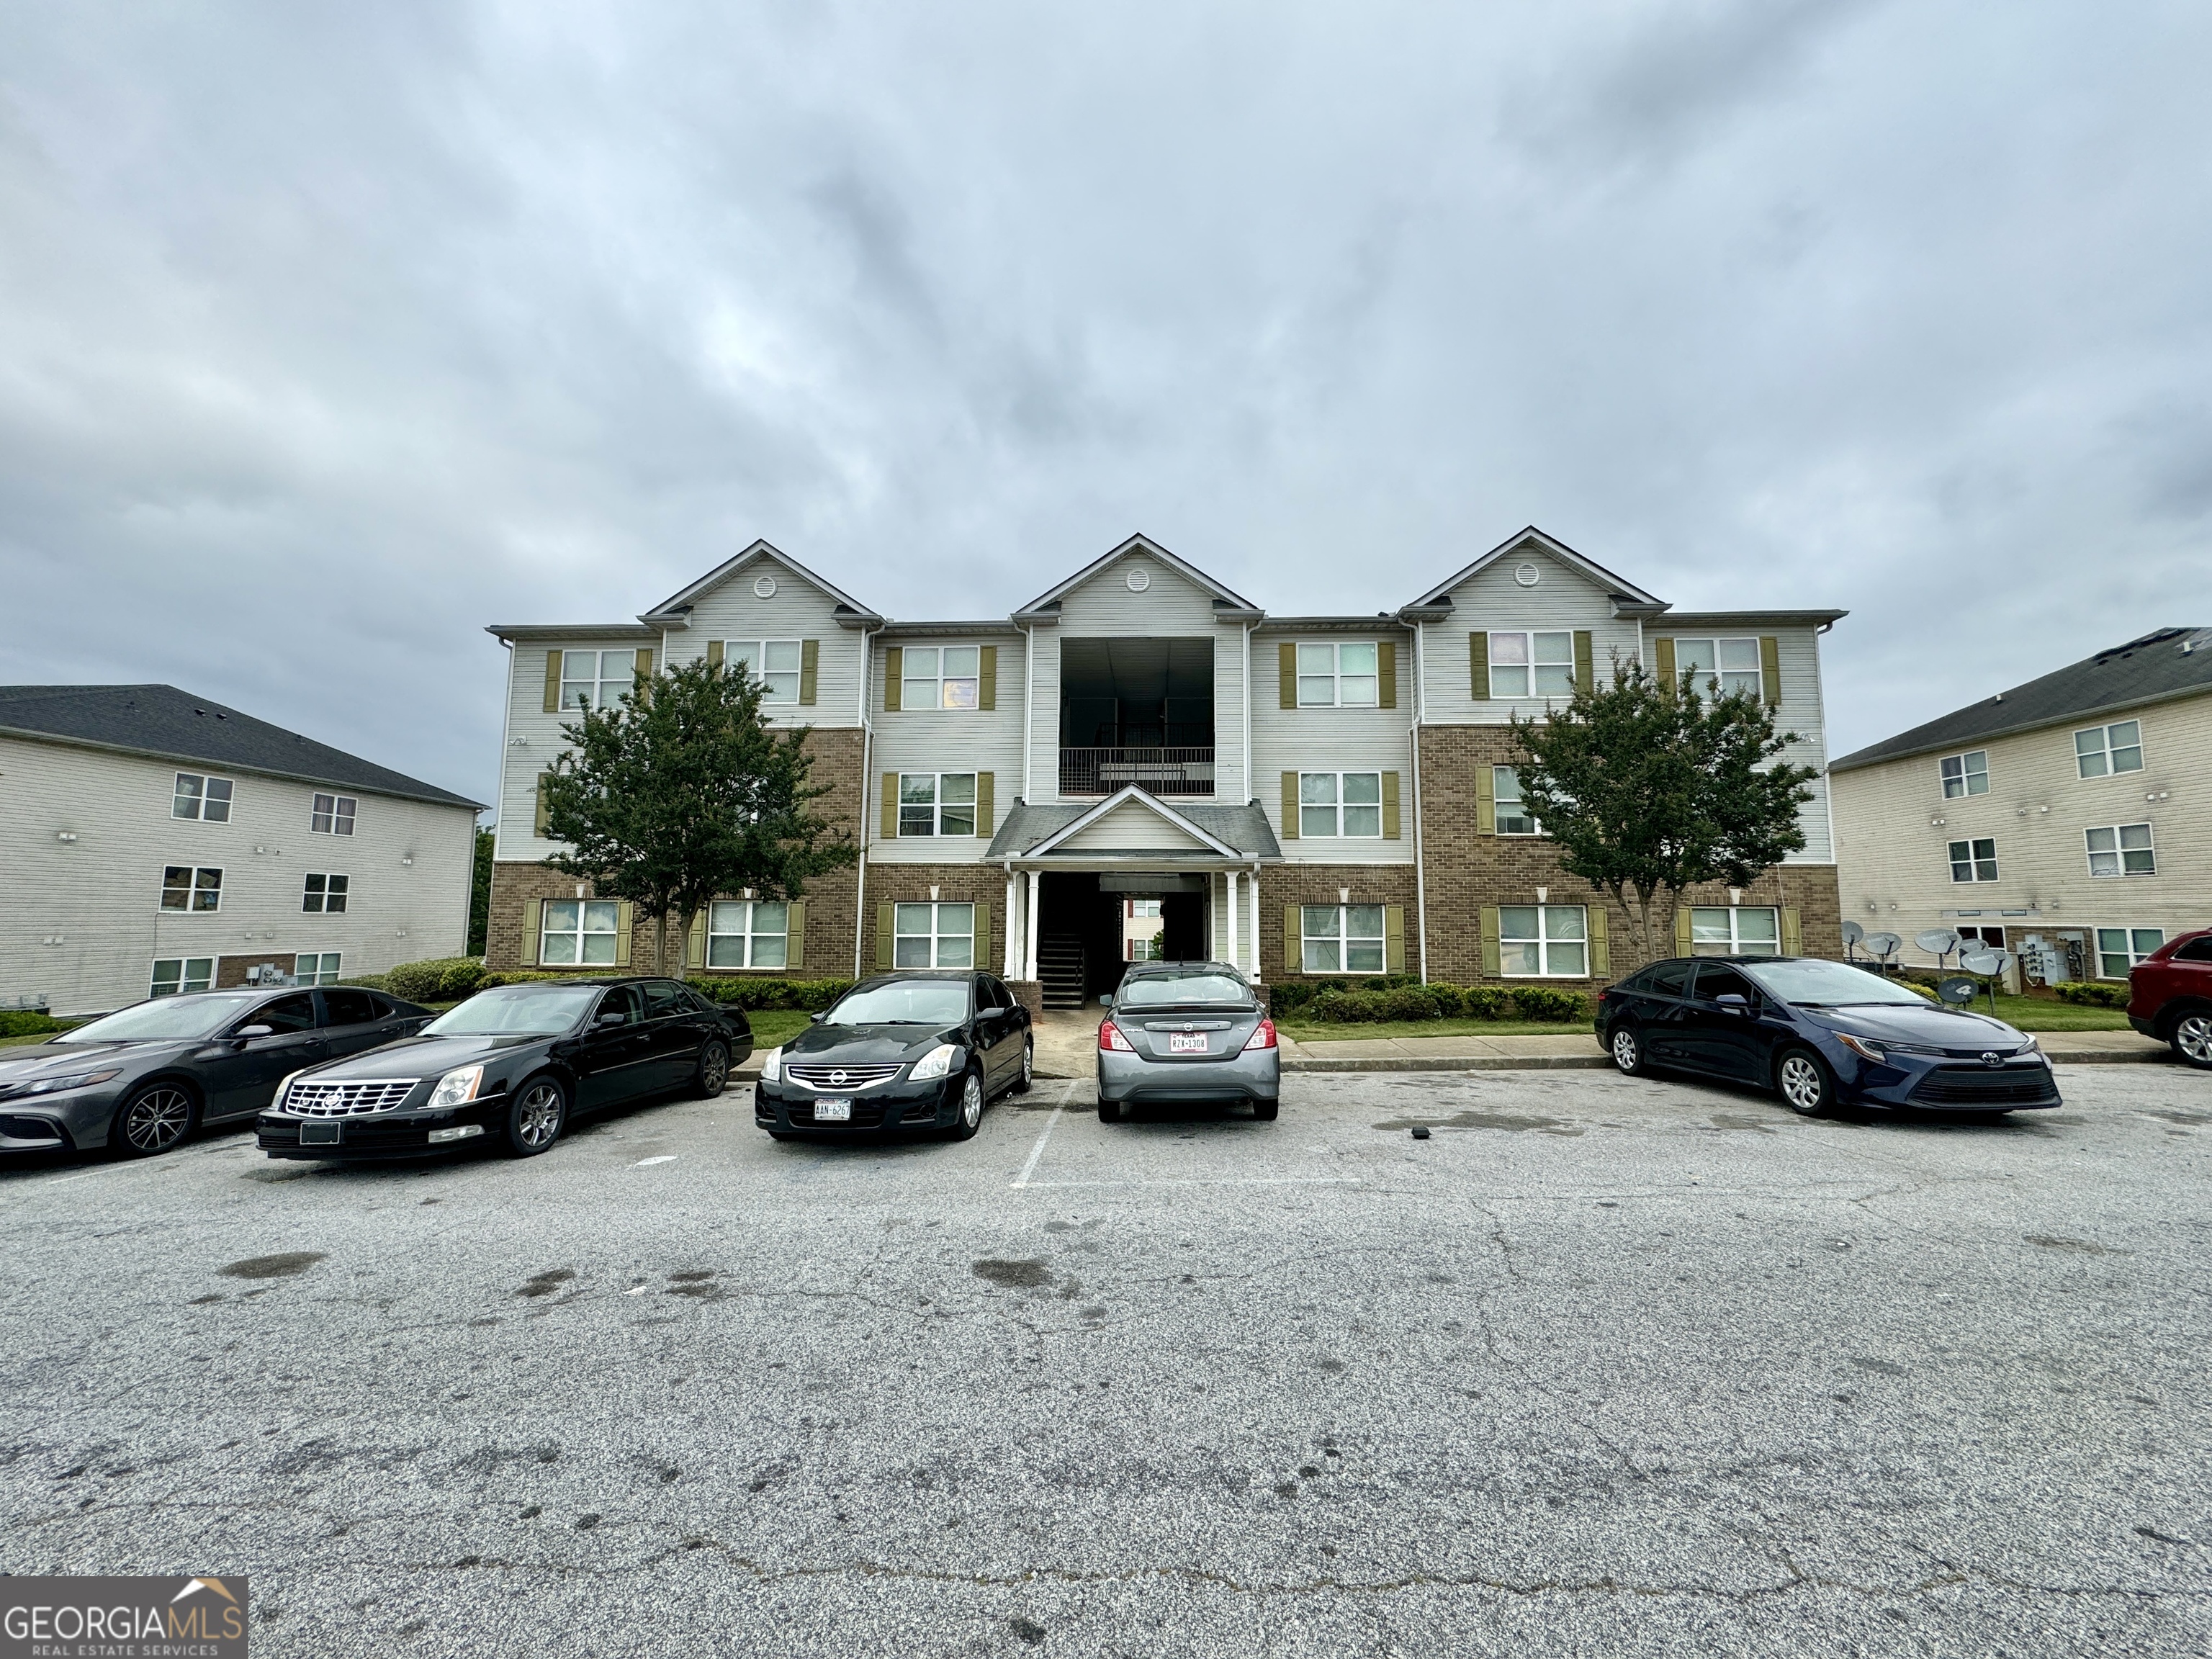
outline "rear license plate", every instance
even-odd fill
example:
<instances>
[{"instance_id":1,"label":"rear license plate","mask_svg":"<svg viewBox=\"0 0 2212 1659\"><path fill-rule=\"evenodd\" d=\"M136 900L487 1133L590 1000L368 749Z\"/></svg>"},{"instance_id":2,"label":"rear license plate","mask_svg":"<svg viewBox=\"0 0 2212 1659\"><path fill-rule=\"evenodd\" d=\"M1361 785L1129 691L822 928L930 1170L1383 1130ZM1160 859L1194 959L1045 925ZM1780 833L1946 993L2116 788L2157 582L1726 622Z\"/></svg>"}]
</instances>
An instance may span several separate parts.
<instances>
[{"instance_id":1,"label":"rear license plate","mask_svg":"<svg viewBox=\"0 0 2212 1659\"><path fill-rule=\"evenodd\" d=\"M342 1139L342 1123L337 1121L306 1121L301 1125L300 1139L301 1145L338 1145Z\"/></svg>"},{"instance_id":2,"label":"rear license plate","mask_svg":"<svg viewBox=\"0 0 2212 1659\"><path fill-rule=\"evenodd\" d=\"M1170 1034L1170 1053L1206 1053L1210 1048L1208 1036L1202 1033Z\"/></svg>"},{"instance_id":3,"label":"rear license plate","mask_svg":"<svg viewBox=\"0 0 2212 1659\"><path fill-rule=\"evenodd\" d=\"M848 1099L817 1099L813 1106L813 1115L816 1121L850 1121L852 1102Z\"/></svg>"}]
</instances>

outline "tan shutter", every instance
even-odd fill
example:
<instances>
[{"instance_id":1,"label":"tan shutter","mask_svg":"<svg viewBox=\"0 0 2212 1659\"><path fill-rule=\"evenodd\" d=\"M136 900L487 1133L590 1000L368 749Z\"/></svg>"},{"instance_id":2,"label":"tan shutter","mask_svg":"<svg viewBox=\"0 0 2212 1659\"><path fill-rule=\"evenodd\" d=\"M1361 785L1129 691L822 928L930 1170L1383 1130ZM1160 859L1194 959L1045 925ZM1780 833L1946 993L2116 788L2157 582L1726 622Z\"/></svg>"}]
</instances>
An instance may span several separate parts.
<instances>
[{"instance_id":1,"label":"tan shutter","mask_svg":"<svg viewBox=\"0 0 2212 1659\"><path fill-rule=\"evenodd\" d=\"M894 771L882 774L879 838L886 840L897 838L899 829L898 796L899 793L899 775Z\"/></svg>"},{"instance_id":2,"label":"tan shutter","mask_svg":"<svg viewBox=\"0 0 2212 1659\"><path fill-rule=\"evenodd\" d=\"M1378 699L1380 707L1387 709L1397 708L1396 641L1386 640L1378 642Z\"/></svg>"},{"instance_id":3,"label":"tan shutter","mask_svg":"<svg viewBox=\"0 0 2212 1659\"><path fill-rule=\"evenodd\" d=\"M877 906L876 922L875 963L878 971L888 971L892 968L894 960L895 913L893 903L883 902Z\"/></svg>"},{"instance_id":4,"label":"tan shutter","mask_svg":"<svg viewBox=\"0 0 2212 1659\"><path fill-rule=\"evenodd\" d=\"M1674 920L1674 940L1677 957L1687 957L1692 954L1692 907L1686 905L1677 905Z\"/></svg>"},{"instance_id":5,"label":"tan shutter","mask_svg":"<svg viewBox=\"0 0 2212 1659\"><path fill-rule=\"evenodd\" d=\"M793 901L787 906L787 971L799 970L805 967L805 933L806 916L806 904L802 901Z\"/></svg>"},{"instance_id":6,"label":"tan shutter","mask_svg":"<svg viewBox=\"0 0 2212 1659\"><path fill-rule=\"evenodd\" d=\"M1401 839L1401 823L1400 774L1395 771L1385 771L1381 775L1381 806L1382 834L1384 840Z\"/></svg>"},{"instance_id":7,"label":"tan shutter","mask_svg":"<svg viewBox=\"0 0 2212 1659\"><path fill-rule=\"evenodd\" d=\"M1303 973L1302 941L1302 907L1292 902L1285 906L1283 925L1283 960L1281 970L1284 974Z\"/></svg>"},{"instance_id":8,"label":"tan shutter","mask_svg":"<svg viewBox=\"0 0 2212 1659\"><path fill-rule=\"evenodd\" d=\"M1607 912L1601 903L1592 903L1587 908L1590 972L1595 976L1609 977L1611 974Z\"/></svg>"},{"instance_id":9,"label":"tan shutter","mask_svg":"<svg viewBox=\"0 0 2212 1659\"><path fill-rule=\"evenodd\" d=\"M615 948L616 953L615 967L630 966L632 938L635 927L634 905L629 902L618 902L617 906Z\"/></svg>"},{"instance_id":10,"label":"tan shutter","mask_svg":"<svg viewBox=\"0 0 2212 1659\"><path fill-rule=\"evenodd\" d=\"M1759 645L1764 698L1769 708L1778 708L1782 696L1782 688L1778 636L1759 636Z\"/></svg>"},{"instance_id":11,"label":"tan shutter","mask_svg":"<svg viewBox=\"0 0 2212 1659\"><path fill-rule=\"evenodd\" d=\"M1470 696L1474 701L1481 702L1489 700L1490 681L1486 632L1475 631L1469 634L1470 665Z\"/></svg>"},{"instance_id":12,"label":"tan shutter","mask_svg":"<svg viewBox=\"0 0 2212 1659\"><path fill-rule=\"evenodd\" d=\"M1281 840L1297 839L1299 836L1298 817L1300 788L1299 774L1294 771L1284 771L1281 775L1281 825L1279 834Z\"/></svg>"},{"instance_id":13,"label":"tan shutter","mask_svg":"<svg viewBox=\"0 0 2212 1659\"><path fill-rule=\"evenodd\" d=\"M1482 972L1492 977L1501 976L1501 919L1499 907L1482 907L1480 913L1480 954Z\"/></svg>"},{"instance_id":14,"label":"tan shutter","mask_svg":"<svg viewBox=\"0 0 2212 1659\"><path fill-rule=\"evenodd\" d=\"M547 653L544 702L544 712L559 712L563 653L558 649L551 649Z\"/></svg>"},{"instance_id":15,"label":"tan shutter","mask_svg":"<svg viewBox=\"0 0 2212 1659\"><path fill-rule=\"evenodd\" d=\"M1672 692L1677 686L1675 642L1672 637L1660 637L1654 641L1656 664L1656 674L1662 690Z\"/></svg>"},{"instance_id":16,"label":"tan shutter","mask_svg":"<svg viewBox=\"0 0 2212 1659\"><path fill-rule=\"evenodd\" d=\"M523 933L518 960L523 966L534 966L538 963L541 945L543 899L531 899L525 903L523 913Z\"/></svg>"},{"instance_id":17,"label":"tan shutter","mask_svg":"<svg viewBox=\"0 0 2212 1659\"><path fill-rule=\"evenodd\" d=\"M971 967L984 968L995 958L989 948L990 906L988 902L979 902L973 906L973 937L971 945Z\"/></svg>"},{"instance_id":18,"label":"tan shutter","mask_svg":"<svg viewBox=\"0 0 2212 1659\"><path fill-rule=\"evenodd\" d=\"M1289 709L1297 707L1297 647L1294 641L1281 641L1279 646L1279 704L1281 708Z\"/></svg>"},{"instance_id":19,"label":"tan shutter","mask_svg":"<svg viewBox=\"0 0 2212 1659\"><path fill-rule=\"evenodd\" d=\"M1575 630L1573 634L1574 672L1577 687L1587 696L1595 691L1593 634L1588 630Z\"/></svg>"},{"instance_id":20,"label":"tan shutter","mask_svg":"<svg viewBox=\"0 0 2212 1659\"><path fill-rule=\"evenodd\" d=\"M544 787L550 774L542 772L538 775L534 821L534 834L540 838L546 838L548 830L548 807Z\"/></svg>"},{"instance_id":21,"label":"tan shutter","mask_svg":"<svg viewBox=\"0 0 2212 1659\"><path fill-rule=\"evenodd\" d=\"M802 706L814 706L817 702L818 674L819 641L810 637L801 641L802 653L798 702Z\"/></svg>"},{"instance_id":22,"label":"tan shutter","mask_svg":"<svg viewBox=\"0 0 2212 1659\"><path fill-rule=\"evenodd\" d=\"M687 968L702 970L706 965L708 914L705 908L693 915L688 932L686 951Z\"/></svg>"},{"instance_id":23,"label":"tan shutter","mask_svg":"<svg viewBox=\"0 0 2212 1659\"><path fill-rule=\"evenodd\" d=\"M902 709L902 647L890 646L885 651L885 673L884 707L886 711L896 712Z\"/></svg>"},{"instance_id":24,"label":"tan shutter","mask_svg":"<svg viewBox=\"0 0 2212 1659\"><path fill-rule=\"evenodd\" d=\"M1477 821L1474 832L1480 836L1494 836L1496 832L1495 775L1493 767L1478 763L1475 771Z\"/></svg>"},{"instance_id":25,"label":"tan shutter","mask_svg":"<svg viewBox=\"0 0 2212 1659\"><path fill-rule=\"evenodd\" d=\"M1781 949L1784 956L1797 956L1802 954L1801 912L1796 908L1784 908L1780 915Z\"/></svg>"},{"instance_id":26,"label":"tan shutter","mask_svg":"<svg viewBox=\"0 0 2212 1659\"><path fill-rule=\"evenodd\" d=\"M635 674L649 679L654 672L655 652L652 647L641 647L635 653Z\"/></svg>"},{"instance_id":27,"label":"tan shutter","mask_svg":"<svg viewBox=\"0 0 2212 1659\"><path fill-rule=\"evenodd\" d=\"M994 773L987 771L977 774L975 793L976 833L979 837L988 838L993 835L994 827Z\"/></svg>"},{"instance_id":28,"label":"tan shutter","mask_svg":"<svg viewBox=\"0 0 2212 1659\"><path fill-rule=\"evenodd\" d=\"M979 650L979 708L982 710L994 710L996 706L998 647L992 645L983 645Z\"/></svg>"},{"instance_id":29,"label":"tan shutter","mask_svg":"<svg viewBox=\"0 0 2212 1659\"><path fill-rule=\"evenodd\" d=\"M1406 965L1405 908L1402 905L1385 905L1384 912L1385 971L1390 974L1402 974Z\"/></svg>"},{"instance_id":30,"label":"tan shutter","mask_svg":"<svg viewBox=\"0 0 2212 1659\"><path fill-rule=\"evenodd\" d=\"M706 651L706 661L712 665L720 665L725 663L725 642L720 639L708 641Z\"/></svg>"}]
</instances>

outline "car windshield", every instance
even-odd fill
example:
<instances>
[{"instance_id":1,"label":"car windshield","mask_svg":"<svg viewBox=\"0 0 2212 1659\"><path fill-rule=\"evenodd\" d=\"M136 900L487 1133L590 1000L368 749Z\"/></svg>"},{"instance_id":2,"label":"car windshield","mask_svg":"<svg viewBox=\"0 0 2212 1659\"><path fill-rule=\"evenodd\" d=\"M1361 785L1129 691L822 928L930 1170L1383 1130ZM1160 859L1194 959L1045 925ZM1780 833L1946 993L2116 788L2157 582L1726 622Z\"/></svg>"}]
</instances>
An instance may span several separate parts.
<instances>
[{"instance_id":1,"label":"car windshield","mask_svg":"<svg viewBox=\"0 0 2212 1659\"><path fill-rule=\"evenodd\" d=\"M1763 963L1739 963L1742 971L1765 990L1784 1002L1800 1006L1835 1006L1872 1005L1930 1006L1924 998L1900 984L1843 963L1808 959L1792 959Z\"/></svg>"},{"instance_id":2,"label":"car windshield","mask_svg":"<svg viewBox=\"0 0 2212 1659\"><path fill-rule=\"evenodd\" d=\"M1131 1008L1154 1007L1194 1004L1245 1004L1252 1000L1249 988L1238 976L1218 970L1196 969L1185 973L1158 973L1133 976L1125 981L1116 999L1116 1006Z\"/></svg>"},{"instance_id":3,"label":"car windshield","mask_svg":"<svg viewBox=\"0 0 2212 1659\"><path fill-rule=\"evenodd\" d=\"M570 1030L599 997L599 987L576 986L550 989L521 987L499 988L478 993L425 1026L425 1036L554 1036Z\"/></svg>"},{"instance_id":4,"label":"car windshield","mask_svg":"<svg viewBox=\"0 0 2212 1659\"><path fill-rule=\"evenodd\" d=\"M826 1014L824 1024L842 1026L886 1024L941 1026L957 1024L968 1018L969 990L965 981L892 981L857 989L840 1000Z\"/></svg>"},{"instance_id":5,"label":"car windshield","mask_svg":"<svg viewBox=\"0 0 2212 1659\"><path fill-rule=\"evenodd\" d=\"M141 1042L191 1040L212 1036L255 1001L254 994L164 998L137 1005L78 1027L53 1039L57 1042Z\"/></svg>"}]
</instances>

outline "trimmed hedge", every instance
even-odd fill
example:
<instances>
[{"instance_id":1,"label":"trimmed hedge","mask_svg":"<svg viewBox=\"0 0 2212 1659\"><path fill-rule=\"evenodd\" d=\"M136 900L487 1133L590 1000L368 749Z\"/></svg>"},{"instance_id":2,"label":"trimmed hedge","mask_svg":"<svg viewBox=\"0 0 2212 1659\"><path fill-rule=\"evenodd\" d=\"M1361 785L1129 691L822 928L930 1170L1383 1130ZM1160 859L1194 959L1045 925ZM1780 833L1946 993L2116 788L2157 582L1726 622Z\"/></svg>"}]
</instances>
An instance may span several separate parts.
<instances>
[{"instance_id":1,"label":"trimmed hedge","mask_svg":"<svg viewBox=\"0 0 2212 1659\"><path fill-rule=\"evenodd\" d=\"M484 962L477 957L463 957L419 961L399 965L386 972L383 988L392 995L412 1002L458 1001L481 988L487 976Z\"/></svg>"},{"instance_id":2,"label":"trimmed hedge","mask_svg":"<svg viewBox=\"0 0 2212 1659\"><path fill-rule=\"evenodd\" d=\"M719 1004L747 1011L795 1010L811 1012L824 1010L857 982L848 978L800 981L764 977L714 978L694 976L684 981L698 994Z\"/></svg>"},{"instance_id":3,"label":"trimmed hedge","mask_svg":"<svg viewBox=\"0 0 2212 1659\"><path fill-rule=\"evenodd\" d=\"M0 1011L0 1039L51 1034L70 1029L76 1023L58 1020L40 1011Z\"/></svg>"},{"instance_id":4,"label":"trimmed hedge","mask_svg":"<svg viewBox=\"0 0 2212 1659\"><path fill-rule=\"evenodd\" d=\"M2124 1008L2130 999L2130 988L2124 986L2080 981L2069 981L2054 984L2051 988L2061 1000L2079 1006L2109 1008Z\"/></svg>"},{"instance_id":5,"label":"trimmed hedge","mask_svg":"<svg viewBox=\"0 0 2212 1659\"><path fill-rule=\"evenodd\" d=\"M1583 994L1551 987L1462 987L1443 982L1421 983L1401 975L1380 982L1329 981L1272 985L1273 1017L1334 1024L1411 1023L1451 1018L1500 1019L1511 1012L1524 1020L1571 1022L1584 1018L1587 1000Z\"/></svg>"},{"instance_id":6,"label":"trimmed hedge","mask_svg":"<svg viewBox=\"0 0 2212 1659\"><path fill-rule=\"evenodd\" d=\"M550 981L580 976L574 972L532 969L488 970L481 958L465 957L428 960L402 964L372 980L354 980L348 983L368 983L404 1000L420 1003L457 1002L480 990L518 983ZM793 980L764 977L692 977L685 983L710 1001L744 1010L823 1010L856 982L849 979ZM599 972L628 973L639 970L604 969Z\"/></svg>"}]
</instances>

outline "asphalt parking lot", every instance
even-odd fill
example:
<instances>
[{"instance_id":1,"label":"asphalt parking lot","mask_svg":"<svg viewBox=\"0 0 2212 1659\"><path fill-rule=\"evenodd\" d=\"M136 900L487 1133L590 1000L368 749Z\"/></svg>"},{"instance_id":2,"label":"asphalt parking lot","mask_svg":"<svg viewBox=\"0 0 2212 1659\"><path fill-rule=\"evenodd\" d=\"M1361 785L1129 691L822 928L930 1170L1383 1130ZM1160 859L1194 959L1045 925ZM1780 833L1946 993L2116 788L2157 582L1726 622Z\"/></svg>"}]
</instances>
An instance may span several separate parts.
<instances>
[{"instance_id":1,"label":"asphalt parking lot","mask_svg":"<svg viewBox=\"0 0 2212 1659\"><path fill-rule=\"evenodd\" d=\"M236 1133L148 1164L55 1163L0 1171L6 1428L0 1435L0 1564L9 1572L249 1572L257 1652L273 1654L2199 1654L2212 1630L2212 1418L2206 1407L2212 1077L2142 1066L2069 1068L2067 1109L2008 1123L1797 1120L1755 1095L1590 1073L1293 1078L1276 1124L1204 1111L1101 1125L1082 1085L1052 1083L994 1110L968 1144L779 1146L751 1127L748 1092L646 1108L593 1125L539 1160L349 1168L265 1162Z\"/></svg>"}]
</instances>

